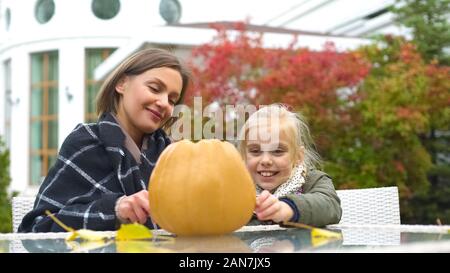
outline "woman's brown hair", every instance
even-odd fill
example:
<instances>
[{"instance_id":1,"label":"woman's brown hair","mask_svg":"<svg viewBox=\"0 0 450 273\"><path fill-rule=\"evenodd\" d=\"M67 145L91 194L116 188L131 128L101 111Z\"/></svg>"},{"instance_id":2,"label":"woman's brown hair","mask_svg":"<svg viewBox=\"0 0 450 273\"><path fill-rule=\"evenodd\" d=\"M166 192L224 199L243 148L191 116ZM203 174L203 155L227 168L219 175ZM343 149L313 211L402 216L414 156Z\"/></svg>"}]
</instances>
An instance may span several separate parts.
<instances>
[{"instance_id":1,"label":"woman's brown hair","mask_svg":"<svg viewBox=\"0 0 450 273\"><path fill-rule=\"evenodd\" d=\"M100 88L97 98L97 113L99 117L103 114L108 112L117 113L118 106L120 99L120 94L115 89L116 86L121 79L126 76L130 76L142 74L148 70L156 68L165 67L171 68L179 72L182 78L182 88L179 100L175 103L180 105L183 101L185 93L191 80L191 75L188 69L175 55L168 51L156 48L151 48L139 51L128 58L119 65L106 79ZM175 118L171 118L162 126L166 129L172 125L175 121Z\"/></svg>"}]
</instances>

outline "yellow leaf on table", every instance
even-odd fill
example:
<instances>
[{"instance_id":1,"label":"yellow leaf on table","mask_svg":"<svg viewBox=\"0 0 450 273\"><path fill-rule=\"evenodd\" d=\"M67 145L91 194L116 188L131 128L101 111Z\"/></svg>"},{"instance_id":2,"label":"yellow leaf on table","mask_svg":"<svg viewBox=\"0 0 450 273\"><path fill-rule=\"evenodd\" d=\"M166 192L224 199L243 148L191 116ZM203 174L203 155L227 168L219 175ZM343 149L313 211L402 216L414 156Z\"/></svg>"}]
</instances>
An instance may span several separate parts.
<instances>
[{"instance_id":1,"label":"yellow leaf on table","mask_svg":"<svg viewBox=\"0 0 450 273\"><path fill-rule=\"evenodd\" d=\"M290 222L284 222L283 221L282 226L291 227L295 227L309 229L311 230L311 242L313 247L317 247L321 245L323 245L331 241L340 240L342 240L342 234L340 233L327 230L313 227L305 224Z\"/></svg>"},{"instance_id":2,"label":"yellow leaf on table","mask_svg":"<svg viewBox=\"0 0 450 273\"><path fill-rule=\"evenodd\" d=\"M317 228L313 228L311 231L311 233L312 237L328 239L342 239L342 235L339 233L327 230Z\"/></svg>"},{"instance_id":3,"label":"yellow leaf on table","mask_svg":"<svg viewBox=\"0 0 450 273\"><path fill-rule=\"evenodd\" d=\"M170 250L156 245L151 241L136 241L128 240L126 241L116 241L116 251L119 253L163 253L174 252Z\"/></svg>"},{"instance_id":4,"label":"yellow leaf on table","mask_svg":"<svg viewBox=\"0 0 450 273\"><path fill-rule=\"evenodd\" d=\"M70 247L72 251L70 252L77 252L75 253L84 252L88 252L92 250L110 245L113 241L112 240L104 241L97 241L99 240L93 241L80 241L72 240L70 241L66 241L66 245Z\"/></svg>"},{"instance_id":5,"label":"yellow leaf on table","mask_svg":"<svg viewBox=\"0 0 450 273\"><path fill-rule=\"evenodd\" d=\"M72 241L78 238L82 240L89 241L104 241L108 239L112 235L106 235L104 232L96 231L85 229L76 230L66 225L58 219L51 213L47 210L44 212L54 221L65 230L70 233L68 237L67 236L66 241Z\"/></svg>"},{"instance_id":6,"label":"yellow leaf on table","mask_svg":"<svg viewBox=\"0 0 450 273\"><path fill-rule=\"evenodd\" d=\"M79 239L87 241L104 241L111 237L110 235L106 235L105 232L89 230L87 229L79 229L81 230L76 230L71 232L71 233L66 239L67 241L71 241L77 239Z\"/></svg>"},{"instance_id":7,"label":"yellow leaf on table","mask_svg":"<svg viewBox=\"0 0 450 273\"><path fill-rule=\"evenodd\" d=\"M130 224L122 224L120 228L117 232L116 239L117 241L130 240L138 240L149 239L153 237L152 233L148 228L143 225L137 223L134 223Z\"/></svg>"},{"instance_id":8,"label":"yellow leaf on table","mask_svg":"<svg viewBox=\"0 0 450 273\"><path fill-rule=\"evenodd\" d=\"M325 244L329 242L342 239L342 235L339 233L326 230L322 229L314 228L311 231L311 243L313 247L317 247Z\"/></svg>"}]
</instances>

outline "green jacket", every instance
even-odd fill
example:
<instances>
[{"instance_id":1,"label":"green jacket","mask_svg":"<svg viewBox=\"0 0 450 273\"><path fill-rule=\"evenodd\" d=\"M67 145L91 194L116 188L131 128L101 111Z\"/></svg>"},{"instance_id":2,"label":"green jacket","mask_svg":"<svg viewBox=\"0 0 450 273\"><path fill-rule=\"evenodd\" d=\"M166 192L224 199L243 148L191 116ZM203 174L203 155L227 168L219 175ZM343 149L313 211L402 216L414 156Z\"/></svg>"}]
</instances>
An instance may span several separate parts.
<instances>
[{"instance_id":1,"label":"green jacket","mask_svg":"<svg viewBox=\"0 0 450 273\"><path fill-rule=\"evenodd\" d=\"M322 171L316 170L311 170L307 173L301 194L289 194L284 197L292 201L295 205L300 215L297 222L315 226L324 226L330 224L338 224L341 218L342 212L340 204L340 200L335 190L331 177ZM256 219L252 219L249 225L262 224L262 223Z\"/></svg>"}]
</instances>

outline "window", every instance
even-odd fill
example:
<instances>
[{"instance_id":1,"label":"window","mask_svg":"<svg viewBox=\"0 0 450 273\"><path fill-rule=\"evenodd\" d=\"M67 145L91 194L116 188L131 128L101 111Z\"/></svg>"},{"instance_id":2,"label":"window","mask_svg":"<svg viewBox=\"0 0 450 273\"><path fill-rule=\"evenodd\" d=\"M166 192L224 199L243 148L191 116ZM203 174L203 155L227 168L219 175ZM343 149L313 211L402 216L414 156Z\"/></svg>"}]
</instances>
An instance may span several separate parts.
<instances>
[{"instance_id":1,"label":"window","mask_svg":"<svg viewBox=\"0 0 450 273\"><path fill-rule=\"evenodd\" d=\"M5 117L5 134L4 139L6 146L10 151L11 147L11 113L12 103L11 92L12 94L11 85L11 62L12 61L8 60L4 62L4 69L5 99L5 113L4 111Z\"/></svg>"},{"instance_id":2,"label":"window","mask_svg":"<svg viewBox=\"0 0 450 273\"><path fill-rule=\"evenodd\" d=\"M30 116L30 180L32 185L39 185L51 166L55 163L56 159L58 144L58 53L55 51L51 52L31 54L31 77Z\"/></svg>"},{"instance_id":3,"label":"window","mask_svg":"<svg viewBox=\"0 0 450 273\"><path fill-rule=\"evenodd\" d=\"M101 49L86 49L85 58L86 64L85 71L86 69L85 88L85 121L89 123L97 121L96 106L96 97L101 86L102 82L94 80L94 72L98 65L102 63L106 58L110 56L115 49L109 48L105 48Z\"/></svg>"},{"instance_id":4,"label":"window","mask_svg":"<svg viewBox=\"0 0 450 273\"><path fill-rule=\"evenodd\" d=\"M53 16L55 12L55 5L53 0L39 0L36 5L35 8L35 17L38 22L42 24L44 24L48 22Z\"/></svg>"},{"instance_id":5,"label":"window","mask_svg":"<svg viewBox=\"0 0 450 273\"><path fill-rule=\"evenodd\" d=\"M10 26L11 20L11 12L9 8L8 7L5 11L5 27L6 31L8 31Z\"/></svg>"},{"instance_id":6,"label":"window","mask_svg":"<svg viewBox=\"0 0 450 273\"><path fill-rule=\"evenodd\" d=\"M181 17L181 11L182 11L180 3L176 0L161 0L160 4L159 9L160 14L167 23L170 24L178 23Z\"/></svg>"},{"instance_id":7,"label":"window","mask_svg":"<svg viewBox=\"0 0 450 273\"><path fill-rule=\"evenodd\" d=\"M91 8L95 16L101 19L107 20L112 18L116 16L118 13L120 9L120 1L118 0L93 0Z\"/></svg>"}]
</instances>

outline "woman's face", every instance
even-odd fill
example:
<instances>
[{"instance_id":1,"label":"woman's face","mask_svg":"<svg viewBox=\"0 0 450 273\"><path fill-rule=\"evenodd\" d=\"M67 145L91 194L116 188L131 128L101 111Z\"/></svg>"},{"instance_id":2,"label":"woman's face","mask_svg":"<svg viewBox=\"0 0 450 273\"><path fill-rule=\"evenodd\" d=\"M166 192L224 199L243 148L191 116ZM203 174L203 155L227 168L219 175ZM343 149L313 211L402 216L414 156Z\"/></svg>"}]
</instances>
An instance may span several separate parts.
<instances>
[{"instance_id":1,"label":"woman's face","mask_svg":"<svg viewBox=\"0 0 450 273\"><path fill-rule=\"evenodd\" d=\"M176 70L166 67L161 67L148 70L141 74L133 76L126 76L116 85L116 91L121 94L121 99L119 104L117 116L125 130L131 135L134 140L141 139L143 134L151 133L158 129L171 117L175 104L179 99L181 95L182 85L182 78L180 73Z\"/></svg>"},{"instance_id":2,"label":"woman's face","mask_svg":"<svg viewBox=\"0 0 450 273\"><path fill-rule=\"evenodd\" d=\"M290 147L286 133L281 132L278 137L278 140L274 140L270 139L262 142L258 136L256 140L249 139L246 146L246 164L254 182L262 188L271 192L288 180L295 165L295 159L293 147ZM256 128L250 128L248 135L252 135L251 130L256 130Z\"/></svg>"}]
</instances>

